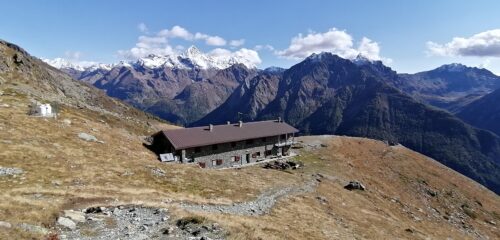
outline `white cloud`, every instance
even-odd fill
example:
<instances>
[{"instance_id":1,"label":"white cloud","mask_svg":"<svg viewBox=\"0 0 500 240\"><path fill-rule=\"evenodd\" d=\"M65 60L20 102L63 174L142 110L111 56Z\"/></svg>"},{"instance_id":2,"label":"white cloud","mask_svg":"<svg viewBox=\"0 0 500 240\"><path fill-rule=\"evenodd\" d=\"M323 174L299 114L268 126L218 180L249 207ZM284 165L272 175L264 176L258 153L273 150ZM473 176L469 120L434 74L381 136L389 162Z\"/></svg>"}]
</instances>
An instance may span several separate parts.
<instances>
[{"instance_id":1,"label":"white cloud","mask_svg":"<svg viewBox=\"0 0 500 240\"><path fill-rule=\"evenodd\" d=\"M185 46L179 45L173 46L169 43L171 39L180 39L191 42L199 40L203 40L206 45L219 47L227 45L227 41L223 37L198 32L193 34L187 29L177 25L174 26L170 29L163 29L155 34L148 34L148 27L143 23L139 23L138 28L144 35L139 36L137 42L134 47L128 50L119 50L118 55L130 60L131 60L146 56L150 54L163 55L174 54L178 51L182 50ZM231 46L239 46L244 42L244 38L239 40L234 40L230 42Z\"/></svg>"},{"instance_id":2,"label":"white cloud","mask_svg":"<svg viewBox=\"0 0 500 240\"><path fill-rule=\"evenodd\" d=\"M222 46L226 45L226 40L221 37L217 36L212 36L202 33L197 32L194 36L195 39L198 40L205 40L205 42L207 45L214 46Z\"/></svg>"},{"instance_id":3,"label":"white cloud","mask_svg":"<svg viewBox=\"0 0 500 240\"><path fill-rule=\"evenodd\" d=\"M144 23L139 23L137 27L140 32L144 33L148 33L149 31L147 25Z\"/></svg>"},{"instance_id":4,"label":"white cloud","mask_svg":"<svg viewBox=\"0 0 500 240\"><path fill-rule=\"evenodd\" d=\"M171 28L173 29L164 29L160 31L157 35L162 37L169 38L179 38L190 41L193 40L193 34L191 33L186 29L177 25L173 27Z\"/></svg>"},{"instance_id":5,"label":"white cloud","mask_svg":"<svg viewBox=\"0 0 500 240\"><path fill-rule=\"evenodd\" d=\"M165 55L172 54L175 52L172 47L168 43L167 38L163 36L155 36L151 37L147 36L139 36L138 41L134 47L128 50L119 50L118 55L130 60L135 59L146 56L151 54L160 55Z\"/></svg>"},{"instance_id":6,"label":"white cloud","mask_svg":"<svg viewBox=\"0 0 500 240\"><path fill-rule=\"evenodd\" d=\"M487 57L500 57L500 29L495 29L476 34L468 38L461 37L457 37L453 38L450 42L443 44L439 44L431 41L427 42L428 54L438 56L464 56Z\"/></svg>"},{"instance_id":7,"label":"white cloud","mask_svg":"<svg viewBox=\"0 0 500 240\"><path fill-rule=\"evenodd\" d=\"M230 46L237 47L244 45L245 41L245 39L241 39L237 40L231 40L229 44Z\"/></svg>"},{"instance_id":8,"label":"white cloud","mask_svg":"<svg viewBox=\"0 0 500 240\"><path fill-rule=\"evenodd\" d=\"M256 45L254 48L254 50L258 51L265 50L271 51L275 51L275 48L271 45L268 44L264 45Z\"/></svg>"},{"instance_id":9,"label":"white cloud","mask_svg":"<svg viewBox=\"0 0 500 240\"><path fill-rule=\"evenodd\" d=\"M301 34L291 39L291 42L288 48L280 51L275 51L275 54L286 58L295 59L302 59L314 53L329 52L336 54L344 58L353 59L359 54L372 60L381 60L380 54L380 48L377 42L375 42L365 37L362 38L357 48L354 46L353 37L343 30L339 30L335 28L332 28L327 31L322 33L310 32L305 36Z\"/></svg>"},{"instance_id":10,"label":"white cloud","mask_svg":"<svg viewBox=\"0 0 500 240\"><path fill-rule=\"evenodd\" d=\"M233 52L227 49L220 48L216 48L209 52L208 55L209 55L216 58L226 58L233 57L238 59L242 61L246 61L250 65L254 65L256 66L262 63L262 61L259 56L258 52L254 50L245 48L242 48L238 50Z\"/></svg>"},{"instance_id":11,"label":"white cloud","mask_svg":"<svg viewBox=\"0 0 500 240\"><path fill-rule=\"evenodd\" d=\"M226 40L218 36L211 36L206 39L206 43L207 45L216 46L222 46L226 45Z\"/></svg>"},{"instance_id":12,"label":"white cloud","mask_svg":"<svg viewBox=\"0 0 500 240\"><path fill-rule=\"evenodd\" d=\"M380 49L378 43L372 41L372 40L365 37L364 36L359 44L358 50L359 54L360 54L369 59L376 60L380 60L380 55L379 57Z\"/></svg>"}]
</instances>

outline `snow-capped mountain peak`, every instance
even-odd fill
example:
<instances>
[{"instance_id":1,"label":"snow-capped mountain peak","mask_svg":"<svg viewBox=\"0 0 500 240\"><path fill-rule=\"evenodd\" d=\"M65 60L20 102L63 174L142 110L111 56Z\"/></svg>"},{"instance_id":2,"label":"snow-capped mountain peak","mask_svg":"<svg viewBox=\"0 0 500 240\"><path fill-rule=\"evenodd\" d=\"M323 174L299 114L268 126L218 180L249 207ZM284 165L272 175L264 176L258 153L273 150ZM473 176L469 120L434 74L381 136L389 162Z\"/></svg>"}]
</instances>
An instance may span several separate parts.
<instances>
[{"instance_id":1,"label":"snow-capped mountain peak","mask_svg":"<svg viewBox=\"0 0 500 240\"><path fill-rule=\"evenodd\" d=\"M72 69L80 71L93 71L98 69L109 70L116 66L133 67L139 67L151 69L167 68L186 69L225 69L236 64L242 64L249 68L256 68L256 65L250 60L236 54L223 54L217 55L204 53L194 46L190 46L185 52L166 55L159 55L151 54L133 61L128 62L122 61L116 64L105 64L93 62L82 62L70 61L62 58L50 59L42 59L48 64L59 69Z\"/></svg>"},{"instance_id":2,"label":"snow-capped mountain peak","mask_svg":"<svg viewBox=\"0 0 500 240\"><path fill-rule=\"evenodd\" d=\"M91 71L99 69L108 70L112 69L115 66L112 64L108 64L100 63L89 61L72 61L62 58L57 58L53 59L43 59L41 60L52 66L59 69L71 69L79 71Z\"/></svg>"},{"instance_id":3,"label":"snow-capped mountain peak","mask_svg":"<svg viewBox=\"0 0 500 240\"><path fill-rule=\"evenodd\" d=\"M138 59L135 64L151 69L166 67L181 69L225 69L236 64L242 64L249 68L256 68L256 66L248 60L237 56L225 55L217 56L204 53L194 46L190 46L185 52L179 54L163 55L165 56L151 55Z\"/></svg>"}]
</instances>

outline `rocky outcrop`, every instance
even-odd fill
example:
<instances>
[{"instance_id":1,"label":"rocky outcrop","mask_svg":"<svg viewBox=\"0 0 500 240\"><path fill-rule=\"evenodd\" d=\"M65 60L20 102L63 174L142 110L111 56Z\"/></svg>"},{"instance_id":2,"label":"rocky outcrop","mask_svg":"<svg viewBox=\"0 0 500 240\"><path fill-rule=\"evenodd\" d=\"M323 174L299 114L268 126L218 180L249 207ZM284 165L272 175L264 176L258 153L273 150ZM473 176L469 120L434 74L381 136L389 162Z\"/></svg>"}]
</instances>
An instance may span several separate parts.
<instances>
[{"instance_id":1,"label":"rocky outcrop","mask_svg":"<svg viewBox=\"0 0 500 240\"><path fill-rule=\"evenodd\" d=\"M193 216L175 219L170 215L167 209L145 207L141 206L119 206L101 207L91 207L81 211L75 210L66 210L64 213L65 217L59 217L57 221L57 231L60 239L127 239L131 240L142 239L225 239L227 234L217 223L211 222L201 217Z\"/></svg>"}]
</instances>

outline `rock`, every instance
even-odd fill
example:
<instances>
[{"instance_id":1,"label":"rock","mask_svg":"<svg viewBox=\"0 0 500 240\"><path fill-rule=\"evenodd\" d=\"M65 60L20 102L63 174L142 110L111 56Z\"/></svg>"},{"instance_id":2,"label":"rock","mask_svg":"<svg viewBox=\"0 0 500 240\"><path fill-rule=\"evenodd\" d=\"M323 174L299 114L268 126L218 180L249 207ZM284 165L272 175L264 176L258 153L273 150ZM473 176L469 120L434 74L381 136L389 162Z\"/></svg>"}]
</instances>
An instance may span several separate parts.
<instances>
[{"instance_id":1,"label":"rock","mask_svg":"<svg viewBox=\"0 0 500 240\"><path fill-rule=\"evenodd\" d=\"M85 214L82 212L70 210L66 210L65 209L64 214L65 217L70 219L75 222L85 222Z\"/></svg>"},{"instance_id":2,"label":"rock","mask_svg":"<svg viewBox=\"0 0 500 240\"><path fill-rule=\"evenodd\" d=\"M491 225L496 226L496 222L492 220L488 220L485 222Z\"/></svg>"},{"instance_id":3,"label":"rock","mask_svg":"<svg viewBox=\"0 0 500 240\"><path fill-rule=\"evenodd\" d=\"M85 133L81 132L83 133L79 133L78 136L80 139L91 142L96 142L98 141L96 137L92 135Z\"/></svg>"},{"instance_id":4,"label":"rock","mask_svg":"<svg viewBox=\"0 0 500 240\"><path fill-rule=\"evenodd\" d=\"M405 231L410 233L414 233L414 230L410 228L406 228Z\"/></svg>"},{"instance_id":5,"label":"rock","mask_svg":"<svg viewBox=\"0 0 500 240\"><path fill-rule=\"evenodd\" d=\"M11 105L5 104L0 104L0 107L9 108L10 106Z\"/></svg>"},{"instance_id":6,"label":"rock","mask_svg":"<svg viewBox=\"0 0 500 240\"><path fill-rule=\"evenodd\" d=\"M156 176L160 177L165 176L166 172L163 170L159 168L153 168L152 170L151 168L151 173Z\"/></svg>"},{"instance_id":7,"label":"rock","mask_svg":"<svg viewBox=\"0 0 500 240\"><path fill-rule=\"evenodd\" d=\"M63 122L63 124L68 125L68 126L72 124L72 121L69 119L64 119Z\"/></svg>"},{"instance_id":8,"label":"rock","mask_svg":"<svg viewBox=\"0 0 500 240\"><path fill-rule=\"evenodd\" d=\"M438 195L437 191L430 189L426 189L426 193L431 196L434 197L436 197Z\"/></svg>"},{"instance_id":9,"label":"rock","mask_svg":"<svg viewBox=\"0 0 500 240\"><path fill-rule=\"evenodd\" d=\"M64 217L60 217L57 219L57 223L62 226L72 230L76 229L76 226L75 221L74 223L71 219Z\"/></svg>"},{"instance_id":10,"label":"rock","mask_svg":"<svg viewBox=\"0 0 500 240\"><path fill-rule=\"evenodd\" d=\"M364 191L365 190L365 186L361 183L357 181L351 181L345 186L344 187L345 189L350 190L360 190Z\"/></svg>"},{"instance_id":11,"label":"rock","mask_svg":"<svg viewBox=\"0 0 500 240\"><path fill-rule=\"evenodd\" d=\"M289 161L277 160L278 161L269 162L264 165L263 168L268 169L282 170L293 169L297 169L301 167L301 164L297 162L293 161Z\"/></svg>"},{"instance_id":12,"label":"rock","mask_svg":"<svg viewBox=\"0 0 500 240\"><path fill-rule=\"evenodd\" d=\"M328 202L328 201L325 197L321 196L317 196L316 199L322 204L327 204Z\"/></svg>"},{"instance_id":13,"label":"rock","mask_svg":"<svg viewBox=\"0 0 500 240\"><path fill-rule=\"evenodd\" d=\"M24 172L23 170L19 168L1 167L0 168L0 176L11 176L23 174Z\"/></svg>"},{"instance_id":14,"label":"rock","mask_svg":"<svg viewBox=\"0 0 500 240\"><path fill-rule=\"evenodd\" d=\"M11 228L12 226L9 222L1 221L0 222L0 227L3 228Z\"/></svg>"},{"instance_id":15,"label":"rock","mask_svg":"<svg viewBox=\"0 0 500 240\"><path fill-rule=\"evenodd\" d=\"M323 143L319 145L324 148L328 147L328 145Z\"/></svg>"},{"instance_id":16,"label":"rock","mask_svg":"<svg viewBox=\"0 0 500 240\"><path fill-rule=\"evenodd\" d=\"M59 180L52 180L51 182L54 186L58 186L62 185L62 182Z\"/></svg>"},{"instance_id":17,"label":"rock","mask_svg":"<svg viewBox=\"0 0 500 240\"><path fill-rule=\"evenodd\" d=\"M90 213L101 213L102 211L100 207L90 207L86 209L85 212L85 213L89 214Z\"/></svg>"}]
</instances>

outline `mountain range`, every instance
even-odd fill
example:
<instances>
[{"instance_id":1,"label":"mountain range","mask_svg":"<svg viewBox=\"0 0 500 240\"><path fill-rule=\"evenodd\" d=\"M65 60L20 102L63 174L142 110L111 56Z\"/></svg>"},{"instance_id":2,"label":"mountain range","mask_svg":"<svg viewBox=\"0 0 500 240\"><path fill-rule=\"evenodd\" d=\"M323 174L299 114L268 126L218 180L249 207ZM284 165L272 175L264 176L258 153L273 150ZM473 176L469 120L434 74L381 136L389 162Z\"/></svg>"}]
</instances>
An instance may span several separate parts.
<instances>
[{"instance_id":1,"label":"mountain range","mask_svg":"<svg viewBox=\"0 0 500 240\"><path fill-rule=\"evenodd\" d=\"M288 69L275 68L260 70L238 63L225 68L214 67L210 64L170 65L171 56L158 57L150 56L131 64L116 64L111 69L101 68L81 71L72 67L61 69L76 78L104 90L109 96L113 96L174 123L191 126L222 123L241 120L248 121L281 118L299 128L302 134L332 134L368 137L401 144L433 158L495 191L500 193L500 138L494 133L476 128L459 119L452 113L463 112L459 116L465 119L467 105L500 87L500 78L487 70L456 64L445 65L430 71L413 74L399 74L379 61L373 61L360 56L352 60L345 59L329 53L314 54ZM201 51L190 48L184 56L194 53L192 59L206 59ZM161 64L150 63L161 58Z\"/></svg>"}]
</instances>

